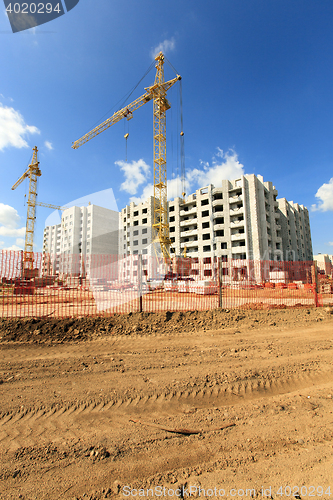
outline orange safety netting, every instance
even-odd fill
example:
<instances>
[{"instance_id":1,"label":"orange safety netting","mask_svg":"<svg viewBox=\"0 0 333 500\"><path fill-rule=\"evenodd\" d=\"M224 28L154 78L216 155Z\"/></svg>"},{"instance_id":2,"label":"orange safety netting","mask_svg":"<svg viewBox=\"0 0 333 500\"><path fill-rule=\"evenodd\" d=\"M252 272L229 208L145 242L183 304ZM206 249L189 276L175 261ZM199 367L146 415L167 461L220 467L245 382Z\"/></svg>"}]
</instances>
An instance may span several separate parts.
<instances>
[{"instance_id":1,"label":"orange safety netting","mask_svg":"<svg viewBox=\"0 0 333 500\"><path fill-rule=\"evenodd\" d=\"M222 258L183 258L173 259L168 263L161 259L145 255L141 256L59 254L34 253L33 269L25 269L22 251L0 251L0 318L23 317L55 318L89 316L109 316L116 313L202 310L240 308L245 309L278 308L302 306L306 307L333 304L333 290L326 286L326 293L318 294L318 280L313 262L229 260Z\"/></svg>"}]
</instances>

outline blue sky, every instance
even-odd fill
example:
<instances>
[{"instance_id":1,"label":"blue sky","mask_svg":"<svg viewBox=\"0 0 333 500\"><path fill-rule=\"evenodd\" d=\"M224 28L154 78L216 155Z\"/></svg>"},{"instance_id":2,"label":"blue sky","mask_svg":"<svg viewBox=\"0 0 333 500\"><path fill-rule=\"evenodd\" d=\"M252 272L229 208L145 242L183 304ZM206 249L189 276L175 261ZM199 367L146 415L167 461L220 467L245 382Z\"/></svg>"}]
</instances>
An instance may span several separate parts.
<instances>
[{"instance_id":1,"label":"blue sky","mask_svg":"<svg viewBox=\"0 0 333 500\"><path fill-rule=\"evenodd\" d=\"M33 146L38 145L42 176L39 181L38 201L62 205L96 192L112 188L119 210L131 200L137 201L151 195L152 173L152 102L137 110L130 122L120 122L76 150L71 149L71 143L118 110L116 105L137 84L153 61L152 55L161 47L182 78L183 116L188 194L209 181L218 186L223 178L236 178L241 173L261 174L278 188L279 196L309 207L314 251L333 254L333 2L329 0L212 0L208 2L188 0L163 2L152 0L137 1L81 0L75 8L60 18L36 28L13 34L3 6L0 13L0 64L2 71L0 86L0 248L23 248L26 211L23 198L29 187L23 184L12 192L11 187L25 170L31 158ZM173 107L167 114L167 142L169 193L174 196L178 194L180 110L178 89L176 84L167 95ZM41 249L44 223L51 211L38 207L35 239L37 251ZM154 82L154 68L131 95L130 102L144 93L144 88ZM174 78L173 70L166 64L165 79ZM124 135L128 132L127 161Z\"/></svg>"}]
</instances>

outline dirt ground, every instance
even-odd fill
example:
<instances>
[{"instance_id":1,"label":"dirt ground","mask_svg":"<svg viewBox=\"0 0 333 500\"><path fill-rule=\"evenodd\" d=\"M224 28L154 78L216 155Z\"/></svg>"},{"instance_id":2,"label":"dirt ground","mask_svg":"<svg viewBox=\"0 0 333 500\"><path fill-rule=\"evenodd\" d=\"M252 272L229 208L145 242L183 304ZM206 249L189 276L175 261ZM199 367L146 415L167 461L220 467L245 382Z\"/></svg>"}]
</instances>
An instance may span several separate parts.
<instances>
[{"instance_id":1,"label":"dirt ground","mask_svg":"<svg viewBox=\"0 0 333 500\"><path fill-rule=\"evenodd\" d=\"M230 310L202 312L116 315L110 318L53 320L23 319L0 320L0 499L74 500L112 498L186 498L190 494L195 498L330 498L333 490L333 307L252 311Z\"/></svg>"}]
</instances>

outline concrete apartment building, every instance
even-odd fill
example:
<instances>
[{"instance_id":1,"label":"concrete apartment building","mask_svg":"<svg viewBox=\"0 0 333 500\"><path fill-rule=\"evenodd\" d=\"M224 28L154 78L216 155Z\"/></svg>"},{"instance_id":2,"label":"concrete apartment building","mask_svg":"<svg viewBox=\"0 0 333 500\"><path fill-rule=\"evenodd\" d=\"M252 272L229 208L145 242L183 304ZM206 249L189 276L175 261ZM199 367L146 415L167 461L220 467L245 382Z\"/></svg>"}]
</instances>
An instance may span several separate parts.
<instances>
[{"instance_id":1,"label":"concrete apartment building","mask_svg":"<svg viewBox=\"0 0 333 500\"><path fill-rule=\"evenodd\" d=\"M281 199L277 200L280 212L280 220L282 239L282 245L284 252L284 260L301 261L308 261L313 260L313 254L308 209L302 205L288 201L284 198Z\"/></svg>"},{"instance_id":2,"label":"concrete apartment building","mask_svg":"<svg viewBox=\"0 0 333 500\"><path fill-rule=\"evenodd\" d=\"M89 273L91 263L89 258L91 255L118 254L119 226L119 213L96 205L88 205L88 207L79 207L75 206L67 209L62 213L62 220L60 224L45 227L44 231L43 250L44 255L43 264L44 273L49 274L65 273L82 274ZM80 256L85 256L85 259L81 259Z\"/></svg>"},{"instance_id":3,"label":"concrete apartment building","mask_svg":"<svg viewBox=\"0 0 333 500\"><path fill-rule=\"evenodd\" d=\"M186 246L186 252L189 256L198 257L221 257L225 260L239 260L243 259L260 260L313 260L308 210L300 205L277 199L278 192L271 182L264 182L263 177L252 174L243 176L239 179L232 181L222 181L222 187L215 187L211 185L200 189L186 199L185 204L179 197L169 203L169 214L170 236L177 253L181 254Z\"/></svg>"},{"instance_id":4,"label":"concrete apartment building","mask_svg":"<svg viewBox=\"0 0 333 500\"><path fill-rule=\"evenodd\" d=\"M189 195L184 201L180 198L176 198L168 203L168 210L170 237L176 255L185 254L192 258L192 275L196 278L216 277L217 269L217 258L221 257L225 267L232 265L238 277L244 272L244 260L264 261L269 260L279 261L286 260L307 261L313 259L308 210L304 206L278 198L278 192L271 182L264 182L263 176L251 174L242 176L234 181L223 180L218 188L212 185L204 187ZM133 202L122 209L120 213L94 205L86 207L71 207L63 212L61 224L46 227L44 231L44 253L52 257L44 261L44 273L70 273L91 275L89 255L113 254L119 256L117 275L120 280L136 281L138 274L138 255L142 255L142 275L150 277L160 273L151 257L156 255L152 243L152 232L154 200L152 196L146 201L137 205Z\"/></svg>"},{"instance_id":5,"label":"concrete apartment building","mask_svg":"<svg viewBox=\"0 0 333 500\"><path fill-rule=\"evenodd\" d=\"M270 260L296 260L305 261L313 259L308 210L304 206L278 198L278 192L271 182L264 182L263 176L251 174L232 181L223 180L220 187L206 186L189 195L184 202L181 198L176 198L168 203L170 237L176 255L182 255L186 247L186 255L203 261L204 269L197 273L193 269L193 275L198 274L201 278L216 275L216 267L217 257L221 257L223 262L238 262L246 259L259 261ZM119 251L122 256L145 254L152 255L151 242L151 228L153 213L153 197L146 202L136 205L132 203L121 210L120 219L123 233ZM133 277L128 260L124 265L125 274L129 279Z\"/></svg>"},{"instance_id":6,"label":"concrete apartment building","mask_svg":"<svg viewBox=\"0 0 333 500\"><path fill-rule=\"evenodd\" d=\"M318 270L323 271L325 275L331 276L333 272L333 255L323 254L318 254L314 256L314 260L316 261Z\"/></svg>"},{"instance_id":7,"label":"concrete apartment building","mask_svg":"<svg viewBox=\"0 0 333 500\"><path fill-rule=\"evenodd\" d=\"M146 257L150 257L155 254L151 244L153 238L152 231L154 204L154 199L151 195L146 202L136 204L133 202L122 209L119 215L119 255L122 259L119 264L119 279L124 280L135 280L137 276L137 259L129 256L142 255L143 274L150 277L153 273L151 266L152 260Z\"/></svg>"}]
</instances>

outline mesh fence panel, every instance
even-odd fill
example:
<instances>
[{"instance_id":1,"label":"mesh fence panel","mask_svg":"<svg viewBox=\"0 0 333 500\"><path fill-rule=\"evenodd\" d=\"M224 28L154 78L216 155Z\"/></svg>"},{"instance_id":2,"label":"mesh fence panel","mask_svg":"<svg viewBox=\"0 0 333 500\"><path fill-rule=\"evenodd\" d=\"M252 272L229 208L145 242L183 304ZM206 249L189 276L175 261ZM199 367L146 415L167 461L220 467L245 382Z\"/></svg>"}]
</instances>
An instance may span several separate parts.
<instances>
[{"instance_id":1,"label":"mesh fence panel","mask_svg":"<svg viewBox=\"0 0 333 500\"><path fill-rule=\"evenodd\" d=\"M146 256L91 255L71 254L58 255L35 253L33 269L25 269L22 251L0 251L0 317L54 317L109 316L116 313L206 310L219 308L229 309L233 308L252 309L283 307L333 305L332 281L326 279L325 284L316 276L314 262L253 261L249 260L232 260L226 261L221 258L178 258L166 264L163 259Z\"/></svg>"}]
</instances>

